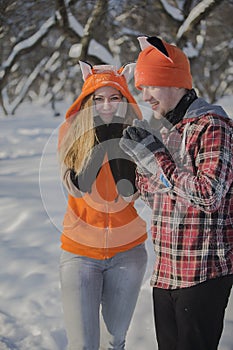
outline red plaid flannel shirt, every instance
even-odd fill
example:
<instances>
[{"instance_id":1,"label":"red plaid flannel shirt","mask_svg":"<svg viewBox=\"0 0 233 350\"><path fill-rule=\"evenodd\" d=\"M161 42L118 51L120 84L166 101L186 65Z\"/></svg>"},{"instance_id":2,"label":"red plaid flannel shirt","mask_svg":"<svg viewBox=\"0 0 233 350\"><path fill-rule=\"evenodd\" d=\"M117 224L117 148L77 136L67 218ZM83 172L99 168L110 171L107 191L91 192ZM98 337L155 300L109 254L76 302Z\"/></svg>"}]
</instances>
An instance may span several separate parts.
<instances>
[{"instance_id":1,"label":"red plaid flannel shirt","mask_svg":"<svg viewBox=\"0 0 233 350\"><path fill-rule=\"evenodd\" d=\"M170 154L161 151L155 155L158 166L158 173L150 177L137 173L137 185L143 200L153 209L151 230L156 256L156 261L150 285L165 289L173 289L187 287L194 285L209 279L233 273L233 122L229 119L220 117L212 113L192 118L185 118L164 136L164 142Z\"/></svg>"}]
</instances>

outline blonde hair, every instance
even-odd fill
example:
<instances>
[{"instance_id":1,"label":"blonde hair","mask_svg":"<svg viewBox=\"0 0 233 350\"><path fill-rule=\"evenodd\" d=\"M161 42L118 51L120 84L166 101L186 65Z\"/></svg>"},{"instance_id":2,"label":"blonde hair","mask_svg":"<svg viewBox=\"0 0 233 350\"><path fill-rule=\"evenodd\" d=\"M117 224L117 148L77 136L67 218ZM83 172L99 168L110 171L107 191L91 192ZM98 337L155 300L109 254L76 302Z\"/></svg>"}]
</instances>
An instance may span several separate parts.
<instances>
[{"instance_id":1,"label":"blonde hair","mask_svg":"<svg viewBox=\"0 0 233 350\"><path fill-rule=\"evenodd\" d=\"M95 135L93 113L93 109L92 96L88 96L83 102L80 110L74 117L70 117L66 123L69 123L68 128L62 141L59 151L59 156L61 164L65 164L69 168L74 169L77 174L81 173L82 170L84 170L89 162L94 144L95 140Z\"/></svg>"},{"instance_id":2,"label":"blonde hair","mask_svg":"<svg viewBox=\"0 0 233 350\"><path fill-rule=\"evenodd\" d=\"M93 94L86 97L83 101L80 109L78 113L68 119L65 123L67 123L68 127L62 140L61 141L59 149L59 158L61 165L65 164L67 168L74 169L77 175L86 169L91 158L92 151L94 146L96 137L94 124L93 105ZM125 127L132 124L133 119L138 118L138 117L133 107L127 102L127 107L126 118L124 119Z\"/></svg>"}]
</instances>

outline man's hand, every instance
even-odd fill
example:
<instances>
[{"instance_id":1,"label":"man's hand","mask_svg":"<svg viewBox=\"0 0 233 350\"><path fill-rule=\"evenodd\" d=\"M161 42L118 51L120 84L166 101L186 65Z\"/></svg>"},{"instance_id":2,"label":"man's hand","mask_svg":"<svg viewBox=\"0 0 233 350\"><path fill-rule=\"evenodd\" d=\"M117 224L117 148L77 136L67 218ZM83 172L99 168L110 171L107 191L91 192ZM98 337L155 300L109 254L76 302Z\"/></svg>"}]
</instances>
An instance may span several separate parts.
<instances>
[{"instance_id":1,"label":"man's hand","mask_svg":"<svg viewBox=\"0 0 233 350\"><path fill-rule=\"evenodd\" d=\"M160 133L156 130L152 130L152 129L146 120L139 120L135 119L133 125L128 127L124 130L123 135L120 141L120 146L126 153L130 155L137 165L144 173L156 174L157 167L155 158L154 154L160 151L165 151L165 146L163 145Z\"/></svg>"}]
</instances>

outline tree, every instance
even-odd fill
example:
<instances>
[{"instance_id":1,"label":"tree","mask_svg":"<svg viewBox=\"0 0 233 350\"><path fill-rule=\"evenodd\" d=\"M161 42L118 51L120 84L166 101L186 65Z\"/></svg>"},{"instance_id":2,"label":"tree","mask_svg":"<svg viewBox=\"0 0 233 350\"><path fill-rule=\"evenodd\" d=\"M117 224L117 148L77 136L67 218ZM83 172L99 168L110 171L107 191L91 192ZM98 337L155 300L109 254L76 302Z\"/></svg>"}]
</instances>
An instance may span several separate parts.
<instances>
[{"instance_id":1,"label":"tree","mask_svg":"<svg viewBox=\"0 0 233 350\"><path fill-rule=\"evenodd\" d=\"M79 93L81 82L81 77L78 60L85 60L94 65L103 63L119 65L135 60L139 52L137 36L142 34L157 35L180 46L189 56L191 63L195 86L201 94L212 102L224 95L232 93L232 53L229 49L232 45L232 17L233 1L223 0L157 0L134 0L130 2L126 0L50 0L0 0L0 34L1 38L0 69L0 103L5 114L12 114L23 100L33 101L38 100L56 105L56 101L63 99L73 100Z\"/></svg>"}]
</instances>

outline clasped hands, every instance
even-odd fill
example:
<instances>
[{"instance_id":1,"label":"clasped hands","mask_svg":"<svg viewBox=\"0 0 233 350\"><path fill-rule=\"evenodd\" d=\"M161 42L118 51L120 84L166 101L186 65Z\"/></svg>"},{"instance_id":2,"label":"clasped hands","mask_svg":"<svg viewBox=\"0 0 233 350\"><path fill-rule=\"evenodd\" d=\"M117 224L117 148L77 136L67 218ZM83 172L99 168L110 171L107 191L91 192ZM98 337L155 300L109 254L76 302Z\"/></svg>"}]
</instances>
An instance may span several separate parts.
<instances>
[{"instance_id":1,"label":"clasped hands","mask_svg":"<svg viewBox=\"0 0 233 350\"><path fill-rule=\"evenodd\" d=\"M163 143L160 132L151 128L149 124L146 120L141 120L135 119L132 126L128 126L124 131L121 139L119 144L123 151L129 155L133 159L137 166L140 172L145 173L156 174L157 170L157 166L155 157L155 153L162 151L165 151L166 148Z\"/></svg>"}]
</instances>

